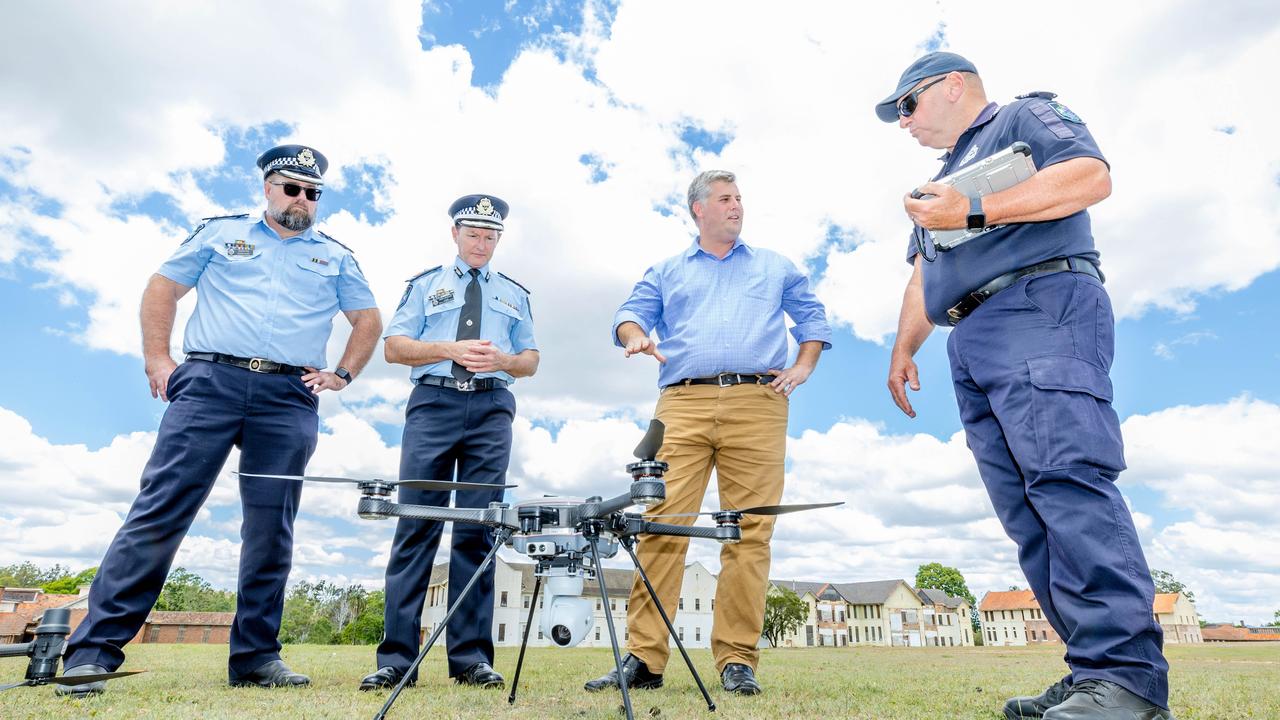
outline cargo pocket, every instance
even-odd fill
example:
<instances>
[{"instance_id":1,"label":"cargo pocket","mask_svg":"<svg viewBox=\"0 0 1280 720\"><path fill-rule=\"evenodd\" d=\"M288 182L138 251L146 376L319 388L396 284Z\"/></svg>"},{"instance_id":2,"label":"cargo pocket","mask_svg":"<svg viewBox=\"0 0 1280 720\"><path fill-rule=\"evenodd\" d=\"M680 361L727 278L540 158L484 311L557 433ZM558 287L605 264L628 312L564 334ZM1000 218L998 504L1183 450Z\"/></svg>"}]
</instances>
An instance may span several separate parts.
<instances>
[{"instance_id":1,"label":"cargo pocket","mask_svg":"<svg viewBox=\"0 0 1280 720\"><path fill-rule=\"evenodd\" d=\"M1040 470L1071 466L1092 466L1115 472L1124 470L1123 449L1118 417L1111 405L1113 394L1111 380L1104 370L1080 358L1069 356L1050 355L1027 359L1032 387L1032 407Z\"/></svg>"}]
</instances>

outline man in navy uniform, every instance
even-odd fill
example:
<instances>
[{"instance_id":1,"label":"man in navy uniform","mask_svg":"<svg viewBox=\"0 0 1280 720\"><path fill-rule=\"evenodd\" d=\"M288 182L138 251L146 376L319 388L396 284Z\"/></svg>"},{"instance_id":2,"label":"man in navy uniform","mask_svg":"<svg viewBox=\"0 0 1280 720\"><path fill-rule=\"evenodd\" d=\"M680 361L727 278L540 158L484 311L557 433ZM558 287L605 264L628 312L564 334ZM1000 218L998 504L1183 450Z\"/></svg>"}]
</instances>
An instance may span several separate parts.
<instances>
[{"instance_id":1,"label":"man in navy uniform","mask_svg":"<svg viewBox=\"0 0 1280 720\"><path fill-rule=\"evenodd\" d=\"M456 200L449 209L457 256L450 265L433 268L411 278L385 336L386 361L411 366L410 378L415 386L407 403L400 472L401 479L438 479L456 476L460 482L503 484L508 466L516 404L508 386L518 377L533 376L539 363L528 289L490 266L509 211L507 203L491 195L469 195ZM399 519L386 574L385 635L377 650L377 671L361 679L361 691L390 687L400 682L419 652L422 610L443 525L437 521ZM494 567L490 564L446 628L449 673L459 684L499 688L505 681L492 667L494 653L492 637ZM449 566L449 606L459 602L460 592L494 545L489 528L457 522L451 528L452 547ZM503 498L503 489L457 492L455 506L482 508ZM448 506L449 493L399 488L400 503Z\"/></svg>"},{"instance_id":2,"label":"man in navy uniform","mask_svg":"<svg viewBox=\"0 0 1280 720\"><path fill-rule=\"evenodd\" d=\"M88 614L70 638L65 653L68 676L115 671L124 661L123 646L137 634L159 595L178 548L234 446L240 447L240 469L253 473L302 474L317 442L319 393L344 389L367 363L381 330L381 318L367 283L349 248L313 228L327 160L319 151L299 144L270 149L258 159L267 206L260 218L245 215L205 219L150 280L141 303L144 361L152 395L168 402L152 454L142 476L140 492L102 562L90 592ZM292 553L293 529L301 482L241 478L242 541L236 614L230 637L229 679L232 686L306 686L308 677L293 672L280 660L278 635ZM198 298L184 337L185 361L178 366L169 354L177 301L194 287ZM353 327L341 359L334 371L323 370L332 317L341 310ZM84 695L103 691L103 682L56 689L59 694Z\"/></svg>"},{"instance_id":3,"label":"man in navy uniform","mask_svg":"<svg viewBox=\"0 0 1280 720\"><path fill-rule=\"evenodd\" d=\"M1018 547L1021 567L1049 623L1066 643L1069 674L1036 697L1012 698L1004 707L1005 717L1053 720L1148 720L1168 717L1168 665L1162 653L1162 632L1153 615L1154 586L1128 509L1114 482L1125 467L1119 421L1112 405L1113 318L1086 209L1110 195L1109 167L1081 118L1045 92L1030 93L1002 107L989 103L974 65L959 55L936 51L908 66L893 93L875 107L879 118L908 130L922 146L946 150L939 178L1021 141L1029 144L1038 173L1011 188L970 200L948 185L932 182L918 188L924 198L905 197L905 210L917 227L906 258L915 268L906 289L888 379L891 394L903 413L915 417L904 388L920 389L914 355L935 325L954 325L947 344L954 388L968 441L1000 521ZM981 234L947 252L936 253L926 231L967 228Z\"/></svg>"}]
</instances>

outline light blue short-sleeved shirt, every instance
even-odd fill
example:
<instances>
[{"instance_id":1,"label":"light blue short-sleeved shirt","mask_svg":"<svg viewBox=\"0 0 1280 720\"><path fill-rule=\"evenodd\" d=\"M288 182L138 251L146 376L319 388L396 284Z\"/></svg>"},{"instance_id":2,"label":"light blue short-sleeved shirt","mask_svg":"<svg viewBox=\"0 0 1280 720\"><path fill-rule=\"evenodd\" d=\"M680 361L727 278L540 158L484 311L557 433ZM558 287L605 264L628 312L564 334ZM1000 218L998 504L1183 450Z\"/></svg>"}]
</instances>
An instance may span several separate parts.
<instances>
[{"instance_id":1,"label":"light blue short-sleeved shirt","mask_svg":"<svg viewBox=\"0 0 1280 720\"><path fill-rule=\"evenodd\" d=\"M467 286L471 282L470 267L458 257L451 265L434 268L410 279L404 295L384 335L384 339L393 336L405 336L418 341L432 342L455 341ZM534 336L529 291L515 281L485 265L478 276L482 295L480 339L490 341L502 352L513 354L537 348ZM447 360L428 365L413 366L409 378L415 382L424 375L451 377L452 361ZM515 379L505 371L478 373L476 377L496 377L511 383Z\"/></svg>"},{"instance_id":2,"label":"light blue short-sleeved shirt","mask_svg":"<svg viewBox=\"0 0 1280 720\"><path fill-rule=\"evenodd\" d=\"M184 333L184 352L214 352L243 357L258 357L285 364L325 368L325 348L331 332L333 316L338 312L373 308L377 306L364 275L349 249L313 228L284 240L266 223L264 217L237 216L205 220L157 272L176 283L197 289L197 305Z\"/></svg>"},{"instance_id":3,"label":"light blue short-sleeved shirt","mask_svg":"<svg viewBox=\"0 0 1280 720\"><path fill-rule=\"evenodd\" d=\"M820 341L827 350L831 345L831 331L822 304L809 288L808 279L788 258L770 250L750 247L738 239L723 260L701 249L696 237L691 248L650 268L615 315L612 330L614 345L622 346L617 337L617 326L626 321L636 322L646 333L656 329L665 364L660 366L658 383L661 388L688 378L712 377L720 373L766 374L770 369L783 370L788 356L784 313L794 321L791 333L797 342Z\"/></svg>"}]
</instances>

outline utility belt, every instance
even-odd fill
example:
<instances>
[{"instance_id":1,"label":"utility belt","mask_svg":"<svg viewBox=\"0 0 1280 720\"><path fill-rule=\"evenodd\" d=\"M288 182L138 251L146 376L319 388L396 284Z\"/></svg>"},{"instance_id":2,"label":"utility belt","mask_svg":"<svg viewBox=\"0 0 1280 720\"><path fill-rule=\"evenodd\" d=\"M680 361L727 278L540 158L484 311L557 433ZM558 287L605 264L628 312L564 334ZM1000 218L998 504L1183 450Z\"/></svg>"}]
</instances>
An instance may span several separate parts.
<instances>
[{"instance_id":1,"label":"utility belt","mask_svg":"<svg viewBox=\"0 0 1280 720\"><path fill-rule=\"evenodd\" d=\"M198 360L233 366L260 373L271 374L304 375L310 372L305 368L276 362L262 358L248 358L216 353L194 352L186 355L187 360Z\"/></svg>"},{"instance_id":2,"label":"utility belt","mask_svg":"<svg viewBox=\"0 0 1280 720\"><path fill-rule=\"evenodd\" d=\"M999 276L964 297L959 303L947 310L947 318L950 325L956 325L984 302L1024 277L1034 274L1068 271L1086 274L1102 281L1102 277L1096 266L1084 257L1060 258L1022 268Z\"/></svg>"},{"instance_id":3,"label":"utility belt","mask_svg":"<svg viewBox=\"0 0 1280 720\"><path fill-rule=\"evenodd\" d=\"M463 392L486 391L508 387L508 382L500 378L491 377L479 378L473 378L468 381L459 381L452 377L429 375L423 375L416 380L417 385L444 387L453 389Z\"/></svg>"},{"instance_id":4,"label":"utility belt","mask_svg":"<svg viewBox=\"0 0 1280 720\"><path fill-rule=\"evenodd\" d=\"M743 384L770 384L776 377L772 375L762 374L721 373L714 376L698 378L686 378L662 387L663 389L683 385L716 385L723 388Z\"/></svg>"}]
</instances>

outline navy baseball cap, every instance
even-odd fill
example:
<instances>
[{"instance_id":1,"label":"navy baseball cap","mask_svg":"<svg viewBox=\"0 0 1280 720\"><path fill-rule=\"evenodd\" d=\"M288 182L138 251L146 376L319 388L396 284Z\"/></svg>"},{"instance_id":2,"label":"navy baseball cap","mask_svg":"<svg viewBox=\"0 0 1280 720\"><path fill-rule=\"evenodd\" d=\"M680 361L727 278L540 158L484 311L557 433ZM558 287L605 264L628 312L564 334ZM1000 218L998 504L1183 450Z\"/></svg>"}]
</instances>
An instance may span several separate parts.
<instances>
[{"instance_id":1,"label":"navy baseball cap","mask_svg":"<svg viewBox=\"0 0 1280 720\"><path fill-rule=\"evenodd\" d=\"M264 174L264 178L274 172L289 178L323 186L322 176L329 164L327 158L319 151L303 145L290 144L274 147L263 153L257 160L257 164Z\"/></svg>"},{"instance_id":2,"label":"navy baseball cap","mask_svg":"<svg viewBox=\"0 0 1280 720\"><path fill-rule=\"evenodd\" d=\"M902 73L896 90L875 106L876 114L883 122L895 122L899 119L896 106L898 100L910 90L919 81L926 78L946 74L954 71L978 74L975 66L967 59L957 54L948 52L932 52L916 60Z\"/></svg>"},{"instance_id":3,"label":"navy baseball cap","mask_svg":"<svg viewBox=\"0 0 1280 720\"><path fill-rule=\"evenodd\" d=\"M509 212L509 204L493 195L476 195L464 196L455 201L449 208L448 213L456 225L475 227L496 230L500 232L504 230L503 222Z\"/></svg>"}]
</instances>

